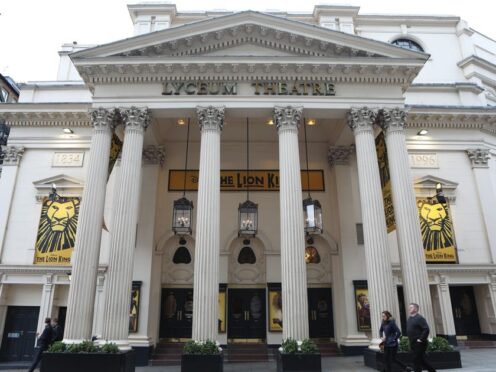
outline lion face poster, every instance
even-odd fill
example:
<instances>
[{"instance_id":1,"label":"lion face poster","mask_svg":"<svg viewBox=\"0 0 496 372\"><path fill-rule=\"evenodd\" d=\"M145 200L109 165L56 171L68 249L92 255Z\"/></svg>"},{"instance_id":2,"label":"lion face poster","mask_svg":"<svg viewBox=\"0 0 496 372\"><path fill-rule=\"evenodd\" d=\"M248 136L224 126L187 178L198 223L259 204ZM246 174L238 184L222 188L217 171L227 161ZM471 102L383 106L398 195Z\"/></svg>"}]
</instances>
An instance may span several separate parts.
<instances>
[{"instance_id":1,"label":"lion face poster","mask_svg":"<svg viewBox=\"0 0 496 372\"><path fill-rule=\"evenodd\" d=\"M424 252L427 263L457 263L457 254L453 227L448 203L442 203L435 198L417 199L417 204L419 215Z\"/></svg>"},{"instance_id":2,"label":"lion face poster","mask_svg":"<svg viewBox=\"0 0 496 372\"><path fill-rule=\"evenodd\" d=\"M35 250L34 264L45 265L69 265L74 247L80 204L80 198L76 197L60 197L55 200L51 200L46 197L43 201Z\"/></svg>"}]
</instances>

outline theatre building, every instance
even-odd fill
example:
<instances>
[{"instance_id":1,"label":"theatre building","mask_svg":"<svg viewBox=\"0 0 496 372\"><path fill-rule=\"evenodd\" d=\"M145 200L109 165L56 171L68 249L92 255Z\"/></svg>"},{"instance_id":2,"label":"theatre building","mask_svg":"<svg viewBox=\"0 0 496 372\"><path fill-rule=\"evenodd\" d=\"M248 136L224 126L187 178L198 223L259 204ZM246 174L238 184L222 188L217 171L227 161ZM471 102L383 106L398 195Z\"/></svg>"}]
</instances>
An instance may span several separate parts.
<instances>
[{"instance_id":1,"label":"theatre building","mask_svg":"<svg viewBox=\"0 0 496 372\"><path fill-rule=\"evenodd\" d=\"M0 359L13 361L31 358L35 337L47 316L58 317L64 326L67 343L95 337L137 349L140 364L163 362L161 352L190 339L216 339L230 351L242 344L266 349L280 344L284 338L315 338L322 346L348 354L359 353L377 339L381 310L390 310L404 328L407 304L415 301L431 326L431 336L444 335L453 344L470 339L496 339L496 42L454 16L368 15L353 6L315 6L313 13L259 12L179 12L172 3L128 5L136 35L99 46L67 44L62 47L57 81L21 83L19 102L0 104L0 116L10 128L8 143L4 146L0 188Z\"/></svg>"}]
</instances>

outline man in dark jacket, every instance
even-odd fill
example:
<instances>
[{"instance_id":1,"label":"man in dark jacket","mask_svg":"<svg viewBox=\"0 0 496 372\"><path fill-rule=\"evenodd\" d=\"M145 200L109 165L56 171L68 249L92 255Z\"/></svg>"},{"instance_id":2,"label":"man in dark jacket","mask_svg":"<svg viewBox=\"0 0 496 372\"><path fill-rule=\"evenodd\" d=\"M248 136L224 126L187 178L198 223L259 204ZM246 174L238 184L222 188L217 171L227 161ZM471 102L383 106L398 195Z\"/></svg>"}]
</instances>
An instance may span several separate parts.
<instances>
[{"instance_id":1,"label":"man in dark jacket","mask_svg":"<svg viewBox=\"0 0 496 372\"><path fill-rule=\"evenodd\" d=\"M62 341L63 339L63 330L62 326L58 323L58 319L57 318L53 318L51 322L52 327L53 331L53 342Z\"/></svg>"},{"instance_id":2,"label":"man in dark jacket","mask_svg":"<svg viewBox=\"0 0 496 372\"><path fill-rule=\"evenodd\" d=\"M411 303L409 306L409 311L410 315L407 321L407 335L409 339L411 348L414 354L414 372L421 372L424 366L429 372L437 372L425 359L425 354L428 344L428 337L430 330L426 320L418 313L419 309L419 305L415 303Z\"/></svg>"},{"instance_id":3,"label":"man in dark jacket","mask_svg":"<svg viewBox=\"0 0 496 372\"><path fill-rule=\"evenodd\" d=\"M46 317L45 322L45 327L42 333L39 337L37 341L38 348L35 351L33 362L28 372L33 372L35 368L36 368L42 357L42 353L47 350L49 346L53 340L53 330L51 324L51 319Z\"/></svg>"}]
</instances>

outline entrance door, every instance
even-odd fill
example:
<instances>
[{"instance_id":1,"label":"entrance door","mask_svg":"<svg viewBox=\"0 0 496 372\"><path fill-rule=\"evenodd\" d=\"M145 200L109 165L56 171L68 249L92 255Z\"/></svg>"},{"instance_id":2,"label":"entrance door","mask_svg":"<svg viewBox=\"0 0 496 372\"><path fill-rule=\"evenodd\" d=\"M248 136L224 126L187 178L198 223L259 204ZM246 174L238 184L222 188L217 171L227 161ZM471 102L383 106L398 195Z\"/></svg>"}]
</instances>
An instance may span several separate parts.
<instances>
[{"instance_id":1,"label":"entrance door","mask_svg":"<svg viewBox=\"0 0 496 372\"><path fill-rule=\"evenodd\" d=\"M266 305L265 298L266 294L265 289L228 289L228 339L266 339Z\"/></svg>"},{"instance_id":2,"label":"entrance door","mask_svg":"<svg viewBox=\"0 0 496 372\"><path fill-rule=\"evenodd\" d=\"M185 289L181 288L163 288L162 293L161 320L160 327L160 338L172 338L176 339L185 338L192 338L192 332L193 300L193 289L189 288Z\"/></svg>"},{"instance_id":3,"label":"entrance door","mask_svg":"<svg viewBox=\"0 0 496 372\"><path fill-rule=\"evenodd\" d=\"M472 286L456 286L454 287L450 287L450 293L454 319L456 334L469 336L472 335L481 335L479 320L475 299L474 291Z\"/></svg>"},{"instance_id":4,"label":"entrance door","mask_svg":"<svg viewBox=\"0 0 496 372\"><path fill-rule=\"evenodd\" d=\"M35 344L37 323L39 314L39 307L9 306L7 312L0 354L0 360L5 361L28 361L32 359Z\"/></svg>"},{"instance_id":5,"label":"entrance door","mask_svg":"<svg viewBox=\"0 0 496 372\"><path fill-rule=\"evenodd\" d=\"M308 288L309 325L310 338L329 338L334 337L334 335L332 305L332 288Z\"/></svg>"}]
</instances>

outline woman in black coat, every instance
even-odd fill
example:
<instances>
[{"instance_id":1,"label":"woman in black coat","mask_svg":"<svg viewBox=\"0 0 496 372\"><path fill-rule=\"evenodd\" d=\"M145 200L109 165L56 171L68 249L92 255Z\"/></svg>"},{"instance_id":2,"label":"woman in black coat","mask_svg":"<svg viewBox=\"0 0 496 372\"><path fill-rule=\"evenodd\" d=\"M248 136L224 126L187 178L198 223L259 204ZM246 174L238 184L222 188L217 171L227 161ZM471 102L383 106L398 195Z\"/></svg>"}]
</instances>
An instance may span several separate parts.
<instances>
[{"instance_id":1,"label":"woman in black coat","mask_svg":"<svg viewBox=\"0 0 496 372\"><path fill-rule=\"evenodd\" d=\"M388 372L392 372L392 363L394 362L403 368L402 369L407 371L411 371L411 369L401 362L396 359L397 352L398 348L398 340L401 336L401 332L397 326L389 311L382 311L382 321L379 333L384 346L384 360L385 362L383 371Z\"/></svg>"}]
</instances>

